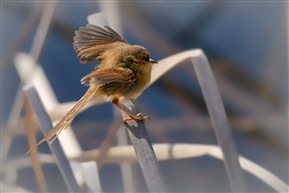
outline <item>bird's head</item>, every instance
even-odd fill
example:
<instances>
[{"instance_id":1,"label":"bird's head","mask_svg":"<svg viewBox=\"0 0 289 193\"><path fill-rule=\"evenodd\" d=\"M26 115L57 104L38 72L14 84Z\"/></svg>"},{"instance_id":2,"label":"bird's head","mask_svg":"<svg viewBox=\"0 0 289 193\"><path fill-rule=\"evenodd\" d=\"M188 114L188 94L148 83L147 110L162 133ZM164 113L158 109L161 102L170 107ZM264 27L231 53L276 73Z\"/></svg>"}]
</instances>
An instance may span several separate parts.
<instances>
[{"instance_id":1,"label":"bird's head","mask_svg":"<svg viewBox=\"0 0 289 193\"><path fill-rule=\"evenodd\" d=\"M123 50L123 61L128 64L136 66L139 66L156 63L158 62L150 58L150 56L148 52L144 47L136 45L132 46L130 46Z\"/></svg>"}]
</instances>

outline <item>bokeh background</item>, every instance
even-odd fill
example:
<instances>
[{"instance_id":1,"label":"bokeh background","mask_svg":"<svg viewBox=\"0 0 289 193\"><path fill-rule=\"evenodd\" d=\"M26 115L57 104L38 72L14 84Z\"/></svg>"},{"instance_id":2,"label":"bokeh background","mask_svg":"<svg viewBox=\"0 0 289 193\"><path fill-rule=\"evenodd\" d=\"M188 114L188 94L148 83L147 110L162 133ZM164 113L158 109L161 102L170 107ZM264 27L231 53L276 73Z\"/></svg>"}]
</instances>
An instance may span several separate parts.
<instances>
[{"instance_id":1,"label":"bokeh background","mask_svg":"<svg viewBox=\"0 0 289 193\"><path fill-rule=\"evenodd\" d=\"M288 183L288 61L288 3L284 1L223 1L219 2L205 1L150 1L128 2L106 2L117 7L119 30L129 43L142 45L148 49L152 58L159 60L170 55L190 49L201 48L207 56L219 87L239 153L267 169ZM153 143L188 143L217 144L203 97L192 67L187 63L169 72L145 91L138 100L141 111L153 119L146 124ZM98 1L63 1L59 0L56 7L38 62L43 68L60 102L74 101L79 99L87 89L78 81L93 69L96 64L81 65L72 47L72 40L75 30L87 23L86 16L103 10ZM14 56L19 52L30 52L39 20L48 2L30 1L10 1L1 1L1 139L10 133L5 127L19 88L20 80L13 64ZM210 157L160 162L166 180L171 192L229 192L230 188L223 163ZM79 115L72 124L74 131L84 150L98 148L106 135L113 118L111 104L104 104L89 109ZM25 157L28 148L26 137L22 132L23 126L15 129L20 133L13 138L7 154L1 156L1 166L5 168L5 163ZM122 192L122 185L119 166L115 165L104 165L100 172L104 192ZM38 192L31 167L18 169L14 167L15 179L9 181L11 186L18 186L30 191ZM53 164L45 164L44 169L51 192L63 192L67 191L57 167ZM249 192L273 192L271 188L251 175L246 174ZM138 191L147 191L139 169L135 164L134 171L138 183ZM1 171L1 181L6 183L8 175ZM43 144L39 149L47 152L47 145ZM115 13L105 13L112 17ZM42 135L38 133L39 140Z\"/></svg>"}]
</instances>

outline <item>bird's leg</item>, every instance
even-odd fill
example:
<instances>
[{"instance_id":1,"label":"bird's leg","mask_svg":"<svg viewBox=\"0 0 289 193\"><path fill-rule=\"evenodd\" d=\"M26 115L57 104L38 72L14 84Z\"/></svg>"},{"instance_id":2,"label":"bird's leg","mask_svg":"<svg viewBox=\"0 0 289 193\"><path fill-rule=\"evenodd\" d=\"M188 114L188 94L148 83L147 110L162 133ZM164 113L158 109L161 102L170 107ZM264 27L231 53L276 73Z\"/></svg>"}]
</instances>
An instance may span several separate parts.
<instances>
[{"instance_id":1,"label":"bird's leg","mask_svg":"<svg viewBox=\"0 0 289 193\"><path fill-rule=\"evenodd\" d=\"M130 120L141 121L145 121L146 119L150 120L151 119L147 116L142 116L142 114L140 113L136 114L138 115L133 115L123 108L119 103L119 102L118 98L113 98L112 101L112 103L116 106L128 116L129 116L128 118L124 118L123 121L123 123L125 123Z\"/></svg>"}]
</instances>

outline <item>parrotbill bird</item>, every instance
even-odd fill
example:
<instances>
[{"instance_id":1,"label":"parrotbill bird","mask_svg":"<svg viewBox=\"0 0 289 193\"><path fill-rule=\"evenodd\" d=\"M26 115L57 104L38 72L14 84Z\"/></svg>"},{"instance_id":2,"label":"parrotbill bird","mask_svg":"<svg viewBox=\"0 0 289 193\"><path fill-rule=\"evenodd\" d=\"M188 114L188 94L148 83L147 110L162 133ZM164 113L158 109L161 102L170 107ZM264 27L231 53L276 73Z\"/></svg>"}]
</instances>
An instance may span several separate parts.
<instances>
[{"instance_id":1,"label":"parrotbill bird","mask_svg":"<svg viewBox=\"0 0 289 193\"><path fill-rule=\"evenodd\" d=\"M140 114L133 115L123 108L120 103L125 100L135 99L140 95L150 82L151 76L152 64L157 62L151 59L149 53L144 47L137 45L130 45L127 41L111 28L107 26L101 27L89 24L85 27L80 27L75 33L73 40L73 47L81 63L85 64L95 62L100 62L99 66L93 71L82 78L81 83L90 87L87 91L71 110L42 138L37 145L52 138L51 143L55 140L62 130L66 129L71 123L75 117L86 104L94 97L104 97L106 100L111 102L128 116L122 122L126 122L130 120L143 121L149 118Z\"/></svg>"}]
</instances>

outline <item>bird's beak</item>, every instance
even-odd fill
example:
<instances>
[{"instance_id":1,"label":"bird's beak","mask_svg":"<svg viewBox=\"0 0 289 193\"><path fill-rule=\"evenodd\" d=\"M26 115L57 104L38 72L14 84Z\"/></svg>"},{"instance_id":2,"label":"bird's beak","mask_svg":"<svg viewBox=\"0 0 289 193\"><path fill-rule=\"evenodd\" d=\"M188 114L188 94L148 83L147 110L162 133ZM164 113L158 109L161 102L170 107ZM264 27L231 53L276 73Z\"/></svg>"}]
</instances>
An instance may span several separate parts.
<instances>
[{"instance_id":1,"label":"bird's beak","mask_svg":"<svg viewBox=\"0 0 289 193\"><path fill-rule=\"evenodd\" d=\"M150 59L149 58L149 62L152 63L158 63L156 60Z\"/></svg>"}]
</instances>

